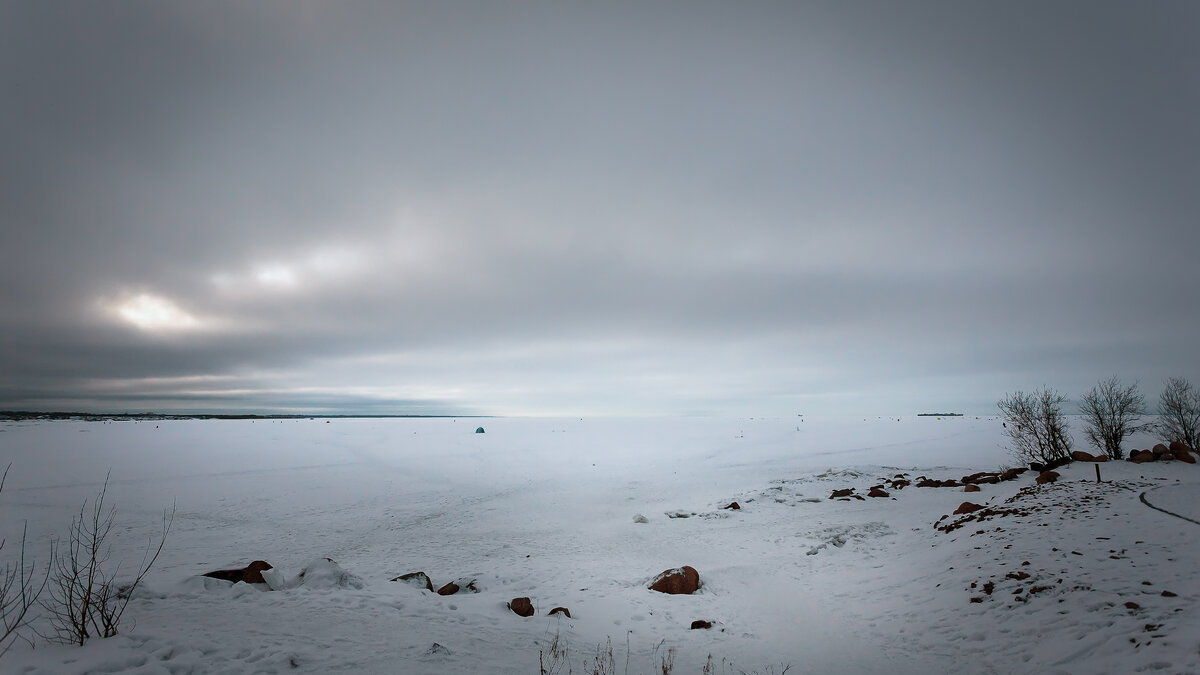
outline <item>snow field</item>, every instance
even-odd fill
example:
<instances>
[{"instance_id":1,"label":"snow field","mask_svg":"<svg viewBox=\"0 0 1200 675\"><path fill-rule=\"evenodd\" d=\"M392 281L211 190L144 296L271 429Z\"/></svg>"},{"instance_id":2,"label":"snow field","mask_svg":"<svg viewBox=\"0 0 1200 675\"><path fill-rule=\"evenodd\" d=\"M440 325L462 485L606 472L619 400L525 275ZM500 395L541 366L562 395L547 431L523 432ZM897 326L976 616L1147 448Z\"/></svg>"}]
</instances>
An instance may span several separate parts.
<instances>
[{"instance_id":1,"label":"snow field","mask_svg":"<svg viewBox=\"0 0 1200 675\"><path fill-rule=\"evenodd\" d=\"M866 488L898 472L949 479L1010 464L995 418L762 420L409 419L7 423L0 426L0 462L14 464L0 502L7 537L28 520L31 553L62 532L83 500L92 498L111 468L108 502L118 507L113 547L132 566L174 499L177 517L161 559L126 612L131 621L120 636L79 647L17 645L0 663L3 673L537 672L538 654L557 635L566 642L575 673L610 639L622 673L628 644L630 672L652 672L667 649L674 650L675 673L699 673L710 653L720 671L869 672L1198 672L1194 525L1141 505L1139 493L1186 511L1195 487L1196 466L1107 463L1098 487L1091 466L1067 466L1060 483L1029 491L1032 474L967 495L955 488L905 488L888 499L842 502L826 499L834 488ZM243 566L256 558L273 563L286 588L272 592L197 576L209 570ZM933 524L965 500L997 506L1014 497L1030 511L939 532ZM694 596L664 596L644 588L656 573L685 563L699 569L704 586ZM476 579L481 593L441 596L389 579L416 570L428 573L436 587L456 579ZM521 619L506 608L508 600L530 596L538 613ZM696 618L714 622L711 630L688 630ZM546 615L555 606L569 607L573 618ZM1028 580L1005 576L1027 570Z\"/></svg>"}]
</instances>

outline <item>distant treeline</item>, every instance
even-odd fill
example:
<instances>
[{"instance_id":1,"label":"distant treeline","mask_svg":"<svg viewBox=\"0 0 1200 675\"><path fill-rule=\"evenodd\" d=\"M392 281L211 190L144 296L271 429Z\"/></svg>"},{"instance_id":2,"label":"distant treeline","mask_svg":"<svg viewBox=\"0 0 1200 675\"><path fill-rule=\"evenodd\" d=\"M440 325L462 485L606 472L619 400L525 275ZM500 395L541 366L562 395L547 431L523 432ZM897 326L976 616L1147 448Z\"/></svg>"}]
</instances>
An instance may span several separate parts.
<instances>
[{"instance_id":1,"label":"distant treeline","mask_svg":"<svg viewBox=\"0 0 1200 675\"><path fill-rule=\"evenodd\" d=\"M947 417L964 416L960 413L921 413L917 416L926 416Z\"/></svg>"}]
</instances>

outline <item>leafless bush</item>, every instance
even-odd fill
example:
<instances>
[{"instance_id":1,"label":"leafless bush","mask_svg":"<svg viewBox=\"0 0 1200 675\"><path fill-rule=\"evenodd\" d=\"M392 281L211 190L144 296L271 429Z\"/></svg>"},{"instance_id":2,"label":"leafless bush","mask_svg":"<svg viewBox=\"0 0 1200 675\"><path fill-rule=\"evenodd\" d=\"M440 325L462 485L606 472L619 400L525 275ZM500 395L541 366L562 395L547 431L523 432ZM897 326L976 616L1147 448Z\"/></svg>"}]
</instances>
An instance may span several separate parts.
<instances>
[{"instance_id":1,"label":"leafless bush","mask_svg":"<svg viewBox=\"0 0 1200 675\"><path fill-rule=\"evenodd\" d=\"M173 520L175 509L163 515L162 530L156 547L152 539L148 543L136 575L132 581L122 586L117 585L116 576L120 569L120 562L110 574L103 569L111 555L111 546L105 542L114 524L115 509L104 510L108 480L107 476L90 510L85 500L77 517L73 517L66 541L60 543L54 560L48 599L41 602L49 617L52 633L43 637L54 642L83 645L90 637L111 637L117 634L122 616L134 592L160 554Z\"/></svg>"},{"instance_id":2,"label":"leafless bush","mask_svg":"<svg viewBox=\"0 0 1200 675\"><path fill-rule=\"evenodd\" d=\"M35 561L26 562L26 530L23 526L18 557L15 564L6 562L0 582L0 622L2 629L0 636L0 658L4 655L18 638L29 641L28 637L23 636L19 631L28 625L29 611L37 601L47 583L49 576L49 564L44 574L39 574ZM3 490L11 464L9 464L0 478L0 493ZM4 547L7 540L0 540L0 552Z\"/></svg>"},{"instance_id":3,"label":"leafless bush","mask_svg":"<svg viewBox=\"0 0 1200 675\"><path fill-rule=\"evenodd\" d=\"M1200 390L1195 389L1185 378L1169 378L1160 397L1158 410L1164 437L1168 441L1177 441L1185 444L1194 449L1200 449Z\"/></svg>"},{"instance_id":4,"label":"leafless bush","mask_svg":"<svg viewBox=\"0 0 1200 675\"><path fill-rule=\"evenodd\" d=\"M1066 398L1057 392L1044 387L1041 391L1029 393L1021 391L1008 394L997 403L1004 420L1005 434L1011 439L1014 456L1022 463L1038 462L1043 464L1069 456L1072 444L1068 429L1068 422L1062 408Z\"/></svg>"},{"instance_id":5,"label":"leafless bush","mask_svg":"<svg viewBox=\"0 0 1200 675\"><path fill-rule=\"evenodd\" d=\"M1100 382L1082 397L1080 407L1085 425L1085 431L1090 443L1113 459L1123 459L1122 442L1128 435L1155 427L1152 423L1139 424L1140 418L1146 414L1145 400L1134 383L1126 387L1114 376Z\"/></svg>"},{"instance_id":6,"label":"leafless bush","mask_svg":"<svg viewBox=\"0 0 1200 675\"><path fill-rule=\"evenodd\" d=\"M562 675L564 667L567 675L572 672L569 663L569 655L566 643L560 639L560 636L556 633L550 644L545 648L539 650L539 675Z\"/></svg>"}]
</instances>

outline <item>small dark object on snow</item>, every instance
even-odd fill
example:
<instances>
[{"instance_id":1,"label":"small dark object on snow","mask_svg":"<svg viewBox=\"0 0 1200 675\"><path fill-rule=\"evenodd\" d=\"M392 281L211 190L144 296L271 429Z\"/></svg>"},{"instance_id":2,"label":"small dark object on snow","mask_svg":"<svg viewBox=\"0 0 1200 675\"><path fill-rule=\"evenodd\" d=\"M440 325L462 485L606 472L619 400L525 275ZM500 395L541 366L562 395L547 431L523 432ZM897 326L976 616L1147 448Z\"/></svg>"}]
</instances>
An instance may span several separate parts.
<instances>
[{"instance_id":1,"label":"small dark object on snow","mask_svg":"<svg viewBox=\"0 0 1200 675\"><path fill-rule=\"evenodd\" d=\"M266 583L261 573L264 570L272 569L273 566L264 561L256 560L251 563L246 567L241 569L227 570L217 570L203 574L202 576L226 580L235 583L239 582L252 583Z\"/></svg>"},{"instance_id":2,"label":"small dark object on snow","mask_svg":"<svg viewBox=\"0 0 1200 675\"><path fill-rule=\"evenodd\" d=\"M484 427L480 426L475 431L476 434L481 434L485 433Z\"/></svg>"},{"instance_id":3,"label":"small dark object on snow","mask_svg":"<svg viewBox=\"0 0 1200 675\"><path fill-rule=\"evenodd\" d=\"M711 629L713 624L709 621L703 620L696 620L691 623L690 629Z\"/></svg>"},{"instance_id":4,"label":"small dark object on snow","mask_svg":"<svg viewBox=\"0 0 1200 675\"><path fill-rule=\"evenodd\" d=\"M518 598L514 598L509 604L509 608L515 613L523 617L528 617L533 615L535 611L530 598L526 597L520 597Z\"/></svg>"}]
</instances>

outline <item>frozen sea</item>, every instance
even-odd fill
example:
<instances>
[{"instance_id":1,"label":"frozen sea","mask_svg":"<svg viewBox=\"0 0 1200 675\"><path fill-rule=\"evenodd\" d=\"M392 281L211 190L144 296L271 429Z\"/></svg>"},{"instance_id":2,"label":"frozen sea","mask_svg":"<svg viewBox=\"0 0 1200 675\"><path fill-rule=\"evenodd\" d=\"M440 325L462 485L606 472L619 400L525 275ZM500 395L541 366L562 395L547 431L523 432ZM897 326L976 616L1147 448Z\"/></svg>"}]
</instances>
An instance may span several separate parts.
<instances>
[{"instance_id":1,"label":"frozen sea","mask_svg":"<svg viewBox=\"0 0 1200 675\"><path fill-rule=\"evenodd\" d=\"M3 673L538 673L555 638L568 649L559 672L592 673L610 641L619 672L659 673L666 657L676 673L837 673L1200 672L1200 584L1195 579L1200 525L1145 507L1139 496L1195 519L1196 465L1101 463L1104 483L1096 484L1093 465L1072 464L1057 484L1035 487L1032 474L964 496L960 488L906 488L879 499L831 501L831 490L852 487L860 494L894 475L954 478L1013 465L997 417L746 418L597 419L489 418L0 422L0 466L12 464L0 501L6 562L13 563L22 526L28 530L27 553L43 564L51 539L63 537L74 513L108 481L107 503L116 509L110 563L131 571L173 504L177 511L163 553L129 605L121 634L79 647L17 641L0 661ZM202 572L241 566L266 559L287 583L278 590L202 578ZM934 526L967 499L990 506L1025 505L1027 510L943 533ZM685 564L698 569L703 586L695 595L667 596L646 589L655 574ZM436 585L473 579L480 592L443 596L390 579L420 570ZM534 617L518 617L506 605L519 596L533 599ZM571 618L547 613L557 605L570 608ZM710 630L691 630L697 618L713 622ZM1129 445L1146 448L1157 440L1146 435Z\"/></svg>"}]
</instances>

